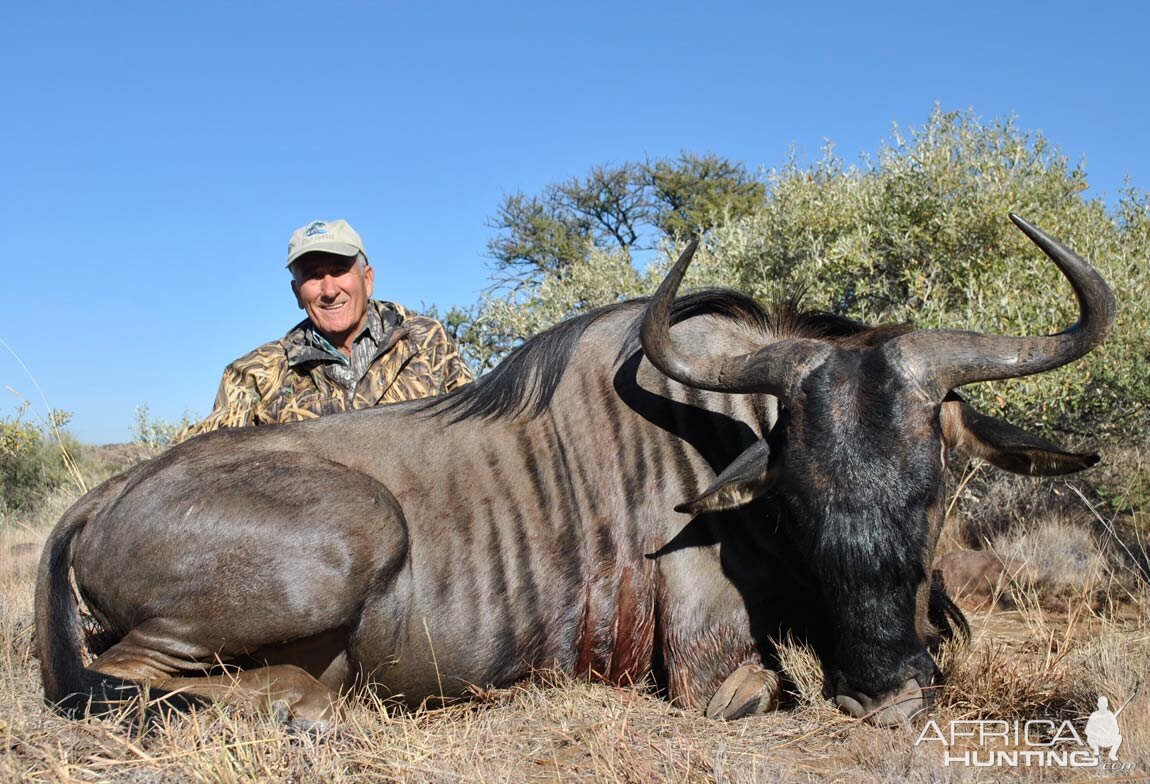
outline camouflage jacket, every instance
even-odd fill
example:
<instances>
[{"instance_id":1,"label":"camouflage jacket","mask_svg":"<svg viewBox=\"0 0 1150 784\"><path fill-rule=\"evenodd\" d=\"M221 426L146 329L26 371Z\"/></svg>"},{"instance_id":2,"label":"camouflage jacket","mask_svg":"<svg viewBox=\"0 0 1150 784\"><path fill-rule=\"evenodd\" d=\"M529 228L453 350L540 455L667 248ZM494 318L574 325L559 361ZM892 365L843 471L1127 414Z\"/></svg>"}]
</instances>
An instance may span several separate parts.
<instances>
[{"instance_id":1,"label":"camouflage jacket","mask_svg":"<svg viewBox=\"0 0 1150 784\"><path fill-rule=\"evenodd\" d=\"M263 345L227 365L211 412L206 418L176 436L174 443L215 429L298 421L332 413L443 394L472 381L472 374L459 355L458 349L437 320L409 313L396 303L371 301L383 325L382 341L366 372L352 390L346 390L327 376L324 366L338 359L308 341L309 321L305 319L282 338Z\"/></svg>"}]
</instances>

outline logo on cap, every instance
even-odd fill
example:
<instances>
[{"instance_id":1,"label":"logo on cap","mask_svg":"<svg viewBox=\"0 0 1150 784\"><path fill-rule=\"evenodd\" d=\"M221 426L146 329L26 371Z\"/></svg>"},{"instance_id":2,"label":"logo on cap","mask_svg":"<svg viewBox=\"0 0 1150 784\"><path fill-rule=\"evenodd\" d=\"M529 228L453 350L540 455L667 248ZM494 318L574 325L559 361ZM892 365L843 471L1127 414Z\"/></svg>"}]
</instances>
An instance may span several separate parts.
<instances>
[{"instance_id":1,"label":"logo on cap","mask_svg":"<svg viewBox=\"0 0 1150 784\"><path fill-rule=\"evenodd\" d=\"M328 233L325 221L315 221L306 227L304 236L309 238L318 235L323 235Z\"/></svg>"}]
</instances>

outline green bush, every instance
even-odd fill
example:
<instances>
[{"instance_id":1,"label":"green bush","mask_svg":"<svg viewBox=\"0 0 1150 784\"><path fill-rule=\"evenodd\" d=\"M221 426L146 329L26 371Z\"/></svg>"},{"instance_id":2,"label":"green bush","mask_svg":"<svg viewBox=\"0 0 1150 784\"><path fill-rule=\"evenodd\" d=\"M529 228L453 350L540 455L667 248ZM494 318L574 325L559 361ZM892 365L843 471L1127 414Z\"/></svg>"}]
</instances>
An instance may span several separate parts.
<instances>
[{"instance_id":1,"label":"green bush","mask_svg":"<svg viewBox=\"0 0 1150 784\"><path fill-rule=\"evenodd\" d=\"M176 436L194 423L196 419L186 411L178 422L173 422L151 415L149 404L145 402L137 406L134 413L135 421L130 427L132 443L140 448L146 455L155 456L165 450Z\"/></svg>"},{"instance_id":2,"label":"green bush","mask_svg":"<svg viewBox=\"0 0 1150 784\"><path fill-rule=\"evenodd\" d=\"M70 439L63 447L45 434L43 429L26 421L24 417L27 407L23 406L11 418L0 420L0 511L13 512L27 512L33 510L53 491L72 482L74 474L69 467L70 457L69 448L74 450L76 446ZM53 412L53 420L46 428L60 428L67 420L67 413Z\"/></svg>"}]
</instances>

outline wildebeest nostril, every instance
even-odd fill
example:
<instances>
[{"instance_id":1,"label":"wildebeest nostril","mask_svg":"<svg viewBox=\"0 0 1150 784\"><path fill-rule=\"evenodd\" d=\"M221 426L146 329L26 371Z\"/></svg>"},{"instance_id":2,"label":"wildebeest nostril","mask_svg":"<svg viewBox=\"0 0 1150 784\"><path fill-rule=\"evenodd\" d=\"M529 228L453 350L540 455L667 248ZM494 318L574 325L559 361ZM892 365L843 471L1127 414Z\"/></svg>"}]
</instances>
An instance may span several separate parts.
<instances>
[{"instance_id":1,"label":"wildebeest nostril","mask_svg":"<svg viewBox=\"0 0 1150 784\"><path fill-rule=\"evenodd\" d=\"M904 683L899 692L885 702L885 706L868 719L877 726L893 726L905 724L916 715L927 708L927 699L917 680L912 677Z\"/></svg>"},{"instance_id":2,"label":"wildebeest nostril","mask_svg":"<svg viewBox=\"0 0 1150 784\"><path fill-rule=\"evenodd\" d=\"M927 698L917 679L909 678L897 690L879 698L871 698L848 687L842 688L835 698L836 705L843 711L856 718L863 718L875 726L886 727L904 724L916 715L927 708Z\"/></svg>"}]
</instances>

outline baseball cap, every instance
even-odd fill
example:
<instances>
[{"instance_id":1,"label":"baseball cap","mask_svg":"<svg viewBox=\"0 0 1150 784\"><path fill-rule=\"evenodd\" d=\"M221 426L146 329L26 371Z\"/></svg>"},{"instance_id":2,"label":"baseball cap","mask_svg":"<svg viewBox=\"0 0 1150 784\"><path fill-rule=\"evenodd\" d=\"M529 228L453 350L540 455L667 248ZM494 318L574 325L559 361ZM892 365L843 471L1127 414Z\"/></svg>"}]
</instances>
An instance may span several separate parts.
<instances>
[{"instance_id":1,"label":"baseball cap","mask_svg":"<svg viewBox=\"0 0 1150 784\"><path fill-rule=\"evenodd\" d=\"M361 253L366 257L362 240L357 232L344 220L327 221L323 220L315 220L297 229L291 235L286 266L290 267L293 262L304 254L312 252L325 252L345 256L354 256Z\"/></svg>"}]
</instances>

